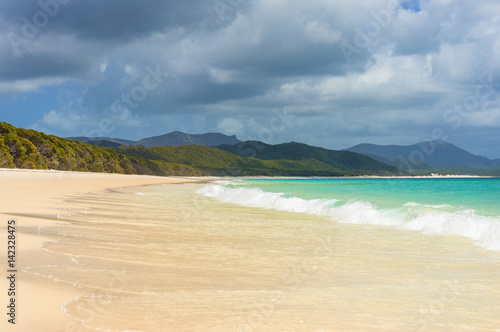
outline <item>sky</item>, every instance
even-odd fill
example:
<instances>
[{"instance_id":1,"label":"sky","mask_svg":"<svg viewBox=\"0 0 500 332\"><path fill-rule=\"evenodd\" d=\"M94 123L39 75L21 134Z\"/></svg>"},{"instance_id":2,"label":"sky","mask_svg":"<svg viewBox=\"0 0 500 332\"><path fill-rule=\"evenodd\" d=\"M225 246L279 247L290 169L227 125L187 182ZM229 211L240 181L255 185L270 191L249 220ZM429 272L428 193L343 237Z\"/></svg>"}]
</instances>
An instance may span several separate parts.
<instances>
[{"instance_id":1,"label":"sky","mask_svg":"<svg viewBox=\"0 0 500 332\"><path fill-rule=\"evenodd\" d=\"M344 149L360 143L407 145L440 138L473 153L500 159L500 2L496 0L310 0L105 0L0 0L0 121L60 136L100 136L138 139L178 130L188 133L220 132L243 140L256 139L272 144L294 141L334 149Z\"/></svg>"}]
</instances>

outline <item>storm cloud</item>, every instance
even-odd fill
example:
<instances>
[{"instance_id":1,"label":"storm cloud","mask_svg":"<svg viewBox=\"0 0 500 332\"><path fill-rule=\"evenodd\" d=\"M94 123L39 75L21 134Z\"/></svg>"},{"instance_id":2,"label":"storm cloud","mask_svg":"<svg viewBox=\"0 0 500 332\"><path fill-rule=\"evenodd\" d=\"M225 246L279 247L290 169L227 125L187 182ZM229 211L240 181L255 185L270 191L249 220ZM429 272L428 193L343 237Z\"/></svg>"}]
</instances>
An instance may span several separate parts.
<instances>
[{"instance_id":1,"label":"storm cloud","mask_svg":"<svg viewBox=\"0 0 500 332\"><path fill-rule=\"evenodd\" d=\"M395 0L323 1L274 0L154 1L41 0L16 2L0 0L0 107L5 121L63 136L100 135L136 139L176 130L194 133L219 131L246 139L263 139L270 143L298 141L335 149L345 148L363 142L386 144L408 144L435 138L445 139L478 154L499 158L500 123L499 92L500 4L495 0L475 1L462 0L402 1ZM276 113L286 118L282 126L275 126Z\"/></svg>"}]
</instances>

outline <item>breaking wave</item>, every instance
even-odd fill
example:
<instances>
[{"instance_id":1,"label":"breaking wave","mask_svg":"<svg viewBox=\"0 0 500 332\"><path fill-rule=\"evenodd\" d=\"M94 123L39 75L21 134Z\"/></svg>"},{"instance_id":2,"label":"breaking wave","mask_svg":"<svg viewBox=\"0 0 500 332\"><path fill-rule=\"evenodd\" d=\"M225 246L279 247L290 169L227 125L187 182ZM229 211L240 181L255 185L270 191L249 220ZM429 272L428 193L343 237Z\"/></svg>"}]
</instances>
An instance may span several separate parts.
<instances>
[{"instance_id":1,"label":"breaking wave","mask_svg":"<svg viewBox=\"0 0 500 332\"><path fill-rule=\"evenodd\" d=\"M304 213L327 217L341 223L347 223L391 226L406 230L418 231L424 234L435 235L457 235L472 239L475 244L490 250L500 250L500 217L481 216L474 209L460 209L447 204L439 205L424 205L413 202L409 202L397 208L391 209L381 209L367 201L352 200L344 201L333 199L304 199L296 197L291 197L283 193L265 192L259 188L237 187L232 187L216 184L203 187L197 192L203 195L224 202L239 204L245 206L300 213Z\"/></svg>"}]
</instances>

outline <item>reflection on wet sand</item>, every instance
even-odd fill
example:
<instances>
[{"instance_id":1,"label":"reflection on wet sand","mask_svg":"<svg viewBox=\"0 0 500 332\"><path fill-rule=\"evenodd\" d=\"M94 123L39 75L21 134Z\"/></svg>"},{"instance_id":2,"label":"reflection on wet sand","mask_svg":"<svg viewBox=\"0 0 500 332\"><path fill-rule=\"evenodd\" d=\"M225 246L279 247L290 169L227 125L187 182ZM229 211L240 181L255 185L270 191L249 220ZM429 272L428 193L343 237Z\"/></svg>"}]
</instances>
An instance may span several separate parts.
<instances>
[{"instance_id":1,"label":"reflection on wet sand","mask_svg":"<svg viewBox=\"0 0 500 332\"><path fill-rule=\"evenodd\" d=\"M462 331L467 329L485 331L499 329L500 295L500 254L473 246L468 240L453 236L439 238L414 233L362 225L339 224L325 218L303 214L244 207L215 201L195 193L201 184L182 184L120 189L101 194L91 194L68 198L62 206L70 223L42 230L51 233L50 240L44 244L44 249L61 257L57 264L36 264L25 269L34 276L44 276L80 289L87 295L64 304L64 309L81 327L114 331L130 330L145 331L418 331L430 330Z\"/></svg>"}]
</instances>

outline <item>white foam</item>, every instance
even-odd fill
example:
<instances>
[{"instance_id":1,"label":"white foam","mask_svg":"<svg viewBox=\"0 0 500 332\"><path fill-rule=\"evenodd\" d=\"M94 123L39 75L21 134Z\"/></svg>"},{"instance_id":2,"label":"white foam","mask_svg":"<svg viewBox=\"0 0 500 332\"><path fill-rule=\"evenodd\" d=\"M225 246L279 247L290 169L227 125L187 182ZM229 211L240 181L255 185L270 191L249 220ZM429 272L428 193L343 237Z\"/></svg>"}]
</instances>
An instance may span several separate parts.
<instances>
[{"instance_id":1,"label":"white foam","mask_svg":"<svg viewBox=\"0 0 500 332\"><path fill-rule=\"evenodd\" d=\"M410 202L403 205L406 207L426 207L436 209L448 209L453 208L451 205L447 204L433 205L421 204L414 202Z\"/></svg>"},{"instance_id":2,"label":"white foam","mask_svg":"<svg viewBox=\"0 0 500 332\"><path fill-rule=\"evenodd\" d=\"M213 183L225 185L237 184L237 183L242 181L243 180L235 179L228 180L222 179L220 179L213 182Z\"/></svg>"},{"instance_id":3,"label":"white foam","mask_svg":"<svg viewBox=\"0 0 500 332\"><path fill-rule=\"evenodd\" d=\"M258 188L231 188L218 185L212 185L201 188L198 192L208 197L212 197L224 202L234 203L250 207L257 207L276 210L293 212L314 214L322 216L329 216L331 207L339 201L337 200L324 200L322 199L308 200L292 197L285 197L283 193L273 193L265 192Z\"/></svg>"},{"instance_id":4,"label":"white foam","mask_svg":"<svg viewBox=\"0 0 500 332\"><path fill-rule=\"evenodd\" d=\"M497 218L477 215L476 211L471 209L465 209L454 212L434 211L420 214L401 227L404 229L418 231L425 234L440 235L458 235L472 239L478 245L491 250L500 250L500 220Z\"/></svg>"},{"instance_id":5,"label":"white foam","mask_svg":"<svg viewBox=\"0 0 500 332\"><path fill-rule=\"evenodd\" d=\"M307 200L295 197L288 197L282 193L274 193L266 192L258 188L230 187L219 185L210 185L199 189L198 193L211 197L223 202L234 203L250 207L257 207L276 210L311 214L328 217L340 223L349 223L391 226L406 230L410 230L433 235L456 235L470 238L478 245L491 250L500 250L500 218L482 216L477 214L475 210L467 209L457 210L453 206L445 204L441 205L425 205L413 202L409 202L396 209L381 209L367 201L343 201L332 199L315 199Z\"/></svg>"}]
</instances>

